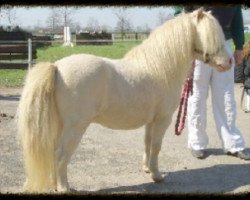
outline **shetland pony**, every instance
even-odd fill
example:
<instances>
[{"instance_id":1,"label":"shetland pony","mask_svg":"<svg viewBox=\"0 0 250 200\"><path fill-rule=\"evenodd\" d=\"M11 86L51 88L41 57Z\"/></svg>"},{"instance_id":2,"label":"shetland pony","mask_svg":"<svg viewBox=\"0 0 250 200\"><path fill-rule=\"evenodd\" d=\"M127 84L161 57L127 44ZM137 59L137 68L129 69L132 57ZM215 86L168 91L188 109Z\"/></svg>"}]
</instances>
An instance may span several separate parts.
<instances>
[{"instance_id":1,"label":"shetland pony","mask_svg":"<svg viewBox=\"0 0 250 200\"><path fill-rule=\"evenodd\" d=\"M182 85L189 70L193 59L199 59L215 67L220 71L224 71L230 68L230 58L224 48L225 39L221 28L216 19L209 13L200 9L188 14L183 14L165 23L152 32L149 37L136 47L131 50L121 59L116 60L84 54L74 55L64 58L54 63L41 63L32 68L27 77L19 106L18 123L19 132L21 136L26 174L25 190L29 192L45 192L49 190L64 191L69 191L69 186L67 178L67 166L83 135L90 123L95 122L112 129L135 129L145 125L145 151L143 157L143 170L151 174L152 179L156 182L164 180L158 169L158 156L164 134L171 122L172 116L178 105Z\"/></svg>"}]
</instances>

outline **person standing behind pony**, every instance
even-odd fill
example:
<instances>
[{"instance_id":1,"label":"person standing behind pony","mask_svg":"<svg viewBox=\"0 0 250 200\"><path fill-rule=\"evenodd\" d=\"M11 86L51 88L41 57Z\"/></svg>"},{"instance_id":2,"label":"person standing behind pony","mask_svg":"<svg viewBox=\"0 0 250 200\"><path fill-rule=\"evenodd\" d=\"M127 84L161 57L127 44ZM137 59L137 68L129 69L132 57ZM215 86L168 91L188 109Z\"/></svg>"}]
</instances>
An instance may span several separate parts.
<instances>
[{"instance_id":1,"label":"person standing behind pony","mask_svg":"<svg viewBox=\"0 0 250 200\"><path fill-rule=\"evenodd\" d=\"M189 97L188 104L188 148L190 148L193 156L199 159L203 159L207 156L205 150L208 144L208 137L206 131L206 100L208 96L209 85L211 86L212 104L214 117L218 133L225 153L245 160L250 160L250 154L245 149L245 143L242 134L235 124L236 118L236 103L234 95L234 66L242 63L243 57L244 32L242 12L240 5L235 6L210 6L204 9L210 10L217 19L222 27L226 41L225 47L232 56L232 66L230 70L222 73L217 71L201 61L196 60L193 81L193 94ZM187 6L183 8L186 13L198 8L194 6ZM233 39L235 50L234 55L230 48L230 39Z\"/></svg>"}]
</instances>

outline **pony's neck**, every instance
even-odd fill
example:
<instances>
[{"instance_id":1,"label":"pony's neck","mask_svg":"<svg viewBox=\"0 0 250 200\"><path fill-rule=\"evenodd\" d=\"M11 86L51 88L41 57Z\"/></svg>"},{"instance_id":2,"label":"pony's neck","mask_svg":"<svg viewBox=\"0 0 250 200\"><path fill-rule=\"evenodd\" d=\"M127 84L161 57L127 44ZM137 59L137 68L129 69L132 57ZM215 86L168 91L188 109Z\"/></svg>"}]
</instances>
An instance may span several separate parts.
<instances>
[{"instance_id":1,"label":"pony's neck","mask_svg":"<svg viewBox=\"0 0 250 200\"><path fill-rule=\"evenodd\" d=\"M186 75L190 67L191 69L191 64L193 57L192 53L193 49L194 34L193 29L192 23L190 21L189 14L184 16L180 16L174 19L167 22L158 28L150 34L149 38L145 40L142 44L136 47L126 54L124 59L134 60L133 61L137 67L141 67L145 72L147 71L159 79L164 81L168 85L174 82L178 79L182 82Z\"/></svg>"}]
</instances>

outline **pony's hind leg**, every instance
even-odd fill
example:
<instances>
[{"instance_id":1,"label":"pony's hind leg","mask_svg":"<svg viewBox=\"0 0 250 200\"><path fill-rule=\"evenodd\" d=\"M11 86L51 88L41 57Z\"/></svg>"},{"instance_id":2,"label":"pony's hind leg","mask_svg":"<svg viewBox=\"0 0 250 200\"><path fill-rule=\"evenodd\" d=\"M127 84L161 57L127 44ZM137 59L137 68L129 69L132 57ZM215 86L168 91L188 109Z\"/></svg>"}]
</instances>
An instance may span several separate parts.
<instances>
[{"instance_id":1,"label":"pony's hind leg","mask_svg":"<svg viewBox=\"0 0 250 200\"><path fill-rule=\"evenodd\" d=\"M163 138L166 130L169 125L170 121L166 118L162 118L157 120L151 125L153 126L151 132L151 142L150 147L149 162L148 166L151 174L152 179L156 182L160 182L163 181L163 178L158 168L158 156L161 149L162 141Z\"/></svg>"},{"instance_id":2,"label":"pony's hind leg","mask_svg":"<svg viewBox=\"0 0 250 200\"><path fill-rule=\"evenodd\" d=\"M153 125L154 124L150 123L146 125L145 132L144 141L145 149L143 157L143 166L142 168L144 172L149 173L150 173L149 166L149 159L150 153L151 141L151 137L153 129Z\"/></svg>"},{"instance_id":3,"label":"pony's hind leg","mask_svg":"<svg viewBox=\"0 0 250 200\"><path fill-rule=\"evenodd\" d=\"M85 131L88 125L86 125L83 129L81 125L81 128L76 128L76 126L67 126L67 125L63 127L62 135L58 144L58 147L56 151L57 159L56 171L55 174L53 182L54 182L56 186L56 190L59 192L65 192L70 190L67 177L67 165L69 164L71 156L72 156L80 142L83 134Z\"/></svg>"}]
</instances>

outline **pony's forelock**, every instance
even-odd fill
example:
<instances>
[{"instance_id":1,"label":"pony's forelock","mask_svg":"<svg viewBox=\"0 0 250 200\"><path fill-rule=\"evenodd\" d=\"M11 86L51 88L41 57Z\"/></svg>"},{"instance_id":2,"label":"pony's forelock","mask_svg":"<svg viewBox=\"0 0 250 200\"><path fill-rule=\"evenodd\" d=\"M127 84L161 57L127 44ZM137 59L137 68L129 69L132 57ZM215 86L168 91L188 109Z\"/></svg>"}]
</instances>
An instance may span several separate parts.
<instances>
[{"instance_id":1,"label":"pony's forelock","mask_svg":"<svg viewBox=\"0 0 250 200\"><path fill-rule=\"evenodd\" d=\"M205 55L206 54L216 54L216 51L222 47L223 45L224 47L225 39L225 38L221 27L218 21L214 18L210 12L208 12L202 11L204 12L204 16L197 22L197 30L199 38L198 37L195 39L199 39L201 43L201 47L198 47L198 49L202 49ZM220 37L217 36L219 35Z\"/></svg>"}]
</instances>

